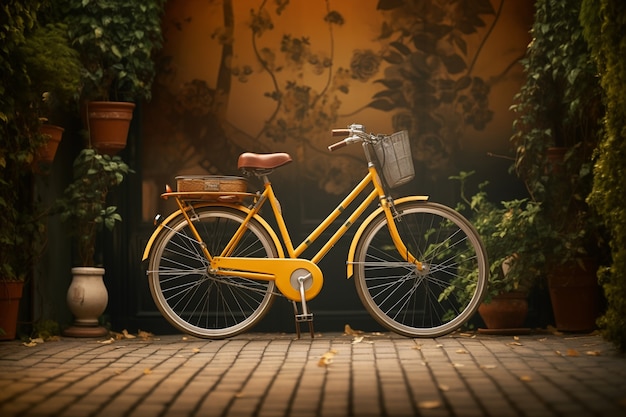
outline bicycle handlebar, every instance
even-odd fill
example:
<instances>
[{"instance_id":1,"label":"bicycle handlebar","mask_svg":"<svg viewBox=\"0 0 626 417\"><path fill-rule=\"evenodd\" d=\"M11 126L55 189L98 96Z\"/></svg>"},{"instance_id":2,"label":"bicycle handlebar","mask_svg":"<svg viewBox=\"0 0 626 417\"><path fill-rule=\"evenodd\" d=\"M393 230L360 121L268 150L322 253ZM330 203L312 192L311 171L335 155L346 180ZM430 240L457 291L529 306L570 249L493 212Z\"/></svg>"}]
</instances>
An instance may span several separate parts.
<instances>
[{"instance_id":1,"label":"bicycle handlebar","mask_svg":"<svg viewBox=\"0 0 626 417\"><path fill-rule=\"evenodd\" d=\"M356 124L352 124L347 128L336 129L332 129L331 134L333 137L338 136L348 136L341 141L335 143L328 146L329 151L331 152L344 147L352 143L359 142L370 139L370 135L366 133L363 125Z\"/></svg>"},{"instance_id":2,"label":"bicycle handlebar","mask_svg":"<svg viewBox=\"0 0 626 417\"><path fill-rule=\"evenodd\" d=\"M342 129L332 129L332 136L350 136L352 132L351 129L348 129L344 128Z\"/></svg>"},{"instance_id":3,"label":"bicycle handlebar","mask_svg":"<svg viewBox=\"0 0 626 417\"><path fill-rule=\"evenodd\" d=\"M328 148L331 152L344 147L348 145L347 138L339 142L329 145Z\"/></svg>"}]
</instances>

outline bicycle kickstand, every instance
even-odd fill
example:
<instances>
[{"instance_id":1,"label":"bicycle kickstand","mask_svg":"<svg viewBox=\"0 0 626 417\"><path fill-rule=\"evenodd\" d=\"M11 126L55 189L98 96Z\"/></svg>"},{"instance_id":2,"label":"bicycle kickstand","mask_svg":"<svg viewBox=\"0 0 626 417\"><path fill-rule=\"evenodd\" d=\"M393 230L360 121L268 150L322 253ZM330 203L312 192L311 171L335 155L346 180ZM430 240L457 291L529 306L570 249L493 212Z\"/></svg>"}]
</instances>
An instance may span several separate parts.
<instances>
[{"instance_id":1,"label":"bicycle kickstand","mask_svg":"<svg viewBox=\"0 0 626 417\"><path fill-rule=\"evenodd\" d=\"M299 313L296 301L293 301L294 312L295 316L295 322L297 338L300 339L300 322L308 322L311 338L314 338L313 314L308 311L306 302L305 293L304 283L307 279L311 279L311 275L309 274L306 276L298 278L299 287L301 299L302 310L302 314Z\"/></svg>"}]
</instances>

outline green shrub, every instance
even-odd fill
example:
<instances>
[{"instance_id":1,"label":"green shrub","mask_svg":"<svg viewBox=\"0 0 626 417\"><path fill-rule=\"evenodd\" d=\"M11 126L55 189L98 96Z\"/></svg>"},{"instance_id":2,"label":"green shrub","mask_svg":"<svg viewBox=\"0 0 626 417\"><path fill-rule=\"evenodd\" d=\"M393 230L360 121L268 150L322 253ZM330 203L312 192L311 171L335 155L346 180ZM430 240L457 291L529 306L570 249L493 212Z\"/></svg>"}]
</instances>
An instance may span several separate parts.
<instances>
[{"instance_id":1,"label":"green shrub","mask_svg":"<svg viewBox=\"0 0 626 417\"><path fill-rule=\"evenodd\" d=\"M626 207L623 200L626 195L626 108L626 41L624 35L626 31L626 3L621 0L584 0L580 16L586 38L591 46L594 57L598 65L606 106L606 114L604 118L604 133L598 147L594 169L594 179L592 191L588 200L592 206L596 208L610 231L612 264L600 269L599 275L608 301L607 311L599 321L600 326L606 338L622 350L626 350Z\"/></svg>"}]
</instances>

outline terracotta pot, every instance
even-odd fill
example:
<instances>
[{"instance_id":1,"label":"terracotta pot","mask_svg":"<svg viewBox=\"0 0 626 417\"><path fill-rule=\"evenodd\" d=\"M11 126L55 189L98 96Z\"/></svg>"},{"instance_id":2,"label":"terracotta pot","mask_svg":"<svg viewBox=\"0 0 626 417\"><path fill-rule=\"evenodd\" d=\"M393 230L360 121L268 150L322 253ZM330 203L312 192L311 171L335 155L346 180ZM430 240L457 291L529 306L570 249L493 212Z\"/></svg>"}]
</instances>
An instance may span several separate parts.
<instances>
[{"instance_id":1,"label":"terracotta pot","mask_svg":"<svg viewBox=\"0 0 626 417\"><path fill-rule=\"evenodd\" d=\"M562 147L551 147L547 149L547 157L549 164L549 166L547 174L562 174L563 170L564 158L568 148Z\"/></svg>"},{"instance_id":2,"label":"terracotta pot","mask_svg":"<svg viewBox=\"0 0 626 417\"><path fill-rule=\"evenodd\" d=\"M64 331L65 336L78 337L100 337L107 334L107 330L99 325L99 318L105 310L108 302L108 293L104 284L103 277L105 272L104 268L82 267L72 268L73 278L67 293L67 303L70 310L75 318L74 325Z\"/></svg>"},{"instance_id":3,"label":"terracotta pot","mask_svg":"<svg viewBox=\"0 0 626 417\"><path fill-rule=\"evenodd\" d=\"M552 271L548 276L548 284L556 328L561 331L576 332L593 331L596 327L596 320L600 313L600 302L601 292L596 276L597 266L592 260L586 260L582 267L577 263L562 266L557 270Z\"/></svg>"},{"instance_id":4,"label":"terracotta pot","mask_svg":"<svg viewBox=\"0 0 626 417\"><path fill-rule=\"evenodd\" d=\"M479 307L479 313L488 329L514 329L523 327L528 311L528 303L526 293L520 292L509 292L493 297L489 303L482 303Z\"/></svg>"},{"instance_id":5,"label":"terracotta pot","mask_svg":"<svg viewBox=\"0 0 626 417\"><path fill-rule=\"evenodd\" d=\"M87 126L90 136L91 145L101 153L113 155L126 147L130 123L133 117L134 103L122 102L114 102L106 101L102 102L92 101L87 104Z\"/></svg>"},{"instance_id":6,"label":"terracotta pot","mask_svg":"<svg viewBox=\"0 0 626 417\"><path fill-rule=\"evenodd\" d=\"M48 136L48 140L46 144L39 149L36 156L36 162L52 163L53 161L64 131L62 127L54 125L46 124L42 124L39 129L40 133L43 135Z\"/></svg>"},{"instance_id":7,"label":"terracotta pot","mask_svg":"<svg viewBox=\"0 0 626 417\"><path fill-rule=\"evenodd\" d=\"M12 340L16 337L18 313L19 313L19 305L22 295L24 282L4 281L0 281L0 328L4 331L0 336L0 340Z\"/></svg>"}]
</instances>

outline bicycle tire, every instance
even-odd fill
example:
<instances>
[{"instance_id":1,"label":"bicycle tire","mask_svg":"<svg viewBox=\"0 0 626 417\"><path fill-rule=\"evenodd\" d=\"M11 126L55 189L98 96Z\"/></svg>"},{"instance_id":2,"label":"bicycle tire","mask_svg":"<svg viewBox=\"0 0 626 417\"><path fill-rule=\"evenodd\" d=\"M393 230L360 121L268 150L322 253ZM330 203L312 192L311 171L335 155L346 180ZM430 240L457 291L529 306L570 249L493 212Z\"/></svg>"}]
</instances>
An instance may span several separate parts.
<instances>
[{"instance_id":1,"label":"bicycle tire","mask_svg":"<svg viewBox=\"0 0 626 417\"><path fill-rule=\"evenodd\" d=\"M424 264L424 270L420 272L416 266L402 259L391 239L384 212L375 217L365 229L356 247L354 275L358 294L365 307L375 320L390 330L409 337L438 337L449 333L463 326L476 312L486 292L488 277L487 255L481 240L474 227L459 213L438 203L409 201L395 205L398 215L396 223L400 236L410 252ZM470 280L470 286L458 285Z\"/></svg>"},{"instance_id":2,"label":"bicycle tire","mask_svg":"<svg viewBox=\"0 0 626 417\"><path fill-rule=\"evenodd\" d=\"M185 333L202 338L217 339L230 337L247 331L259 322L271 307L275 293L274 281L260 281L234 276L213 275L208 272L209 264L182 214L169 223L158 237L148 261L148 273L150 290L156 306L165 318L176 328ZM220 254L246 216L244 212L232 208L217 206L198 207L190 217L211 254ZM231 256L246 257L278 257L278 252L270 235L258 221L251 219L243 237Z\"/></svg>"}]
</instances>

